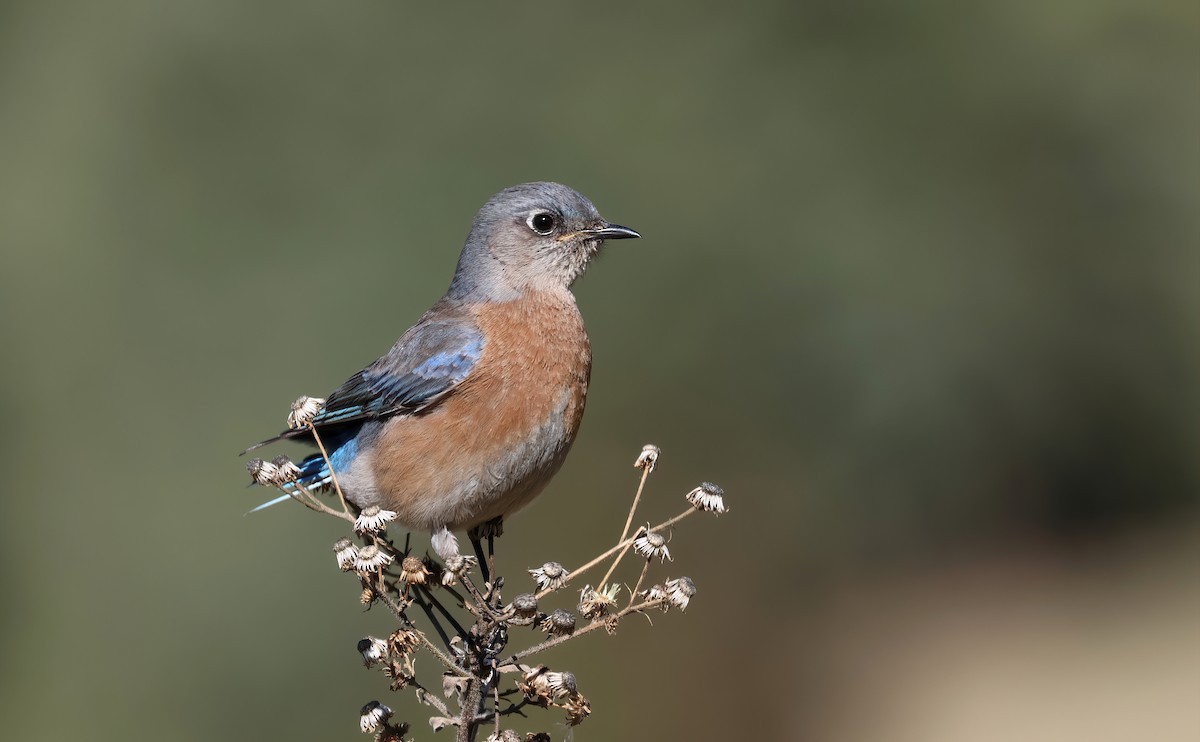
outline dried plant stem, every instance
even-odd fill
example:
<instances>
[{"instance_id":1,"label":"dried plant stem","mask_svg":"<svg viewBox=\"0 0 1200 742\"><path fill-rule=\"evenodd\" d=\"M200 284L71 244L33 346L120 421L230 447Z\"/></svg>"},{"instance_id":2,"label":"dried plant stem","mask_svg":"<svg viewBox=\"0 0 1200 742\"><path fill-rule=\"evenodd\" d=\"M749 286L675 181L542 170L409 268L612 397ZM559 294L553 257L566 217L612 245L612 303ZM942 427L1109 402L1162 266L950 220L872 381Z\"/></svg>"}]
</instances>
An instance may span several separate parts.
<instances>
[{"instance_id":1,"label":"dried plant stem","mask_svg":"<svg viewBox=\"0 0 1200 742\"><path fill-rule=\"evenodd\" d=\"M633 543L633 538L622 541L580 567L570 572L567 578L567 582L605 561L614 554L621 550L626 549ZM667 529L695 513L700 511L689 507L688 509L662 523L650 528L647 532L659 532ZM540 599L551 593L553 589L548 588L537 593L536 597Z\"/></svg>"},{"instance_id":2,"label":"dried plant stem","mask_svg":"<svg viewBox=\"0 0 1200 742\"><path fill-rule=\"evenodd\" d=\"M608 624L608 619L600 618L577 630L571 634L554 637L512 655L506 660L505 664L516 664L523 657L541 652L593 631ZM647 609L660 606L666 602L667 598L657 598L634 605L630 605L615 614L616 619L620 619L631 613L643 611Z\"/></svg>"},{"instance_id":3,"label":"dried plant stem","mask_svg":"<svg viewBox=\"0 0 1200 742\"><path fill-rule=\"evenodd\" d=\"M314 511L330 515L347 521L353 523L355 519L347 512L341 512L328 507L318 499L306 488L298 482L294 482L296 490L286 494L290 494L294 500Z\"/></svg>"},{"instance_id":4,"label":"dried plant stem","mask_svg":"<svg viewBox=\"0 0 1200 742\"><path fill-rule=\"evenodd\" d=\"M619 541L623 541L628 537L633 518L643 492L645 484L652 468L648 466L642 469L642 475L632 504Z\"/></svg>"},{"instance_id":5,"label":"dried plant stem","mask_svg":"<svg viewBox=\"0 0 1200 742\"><path fill-rule=\"evenodd\" d=\"M629 605L632 605L633 601L636 599L637 593L644 581L650 566L650 558L647 558L639 577L634 587L630 592Z\"/></svg>"},{"instance_id":6,"label":"dried plant stem","mask_svg":"<svg viewBox=\"0 0 1200 742\"><path fill-rule=\"evenodd\" d=\"M462 704L462 711L456 737L456 742L473 742L478 725L474 722L479 710L483 695L482 682L479 678L473 676L469 682L468 689Z\"/></svg>"},{"instance_id":7,"label":"dried plant stem","mask_svg":"<svg viewBox=\"0 0 1200 742\"><path fill-rule=\"evenodd\" d=\"M310 421L308 426L329 470L330 476L336 492L342 505L345 516L352 518L348 504L339 483L329 456L315 425Z\"/></svg>"},{"instance_id":8,"label":"dried plant stem","mask_svg":"<svg viewBox=\"0 0 1200 742\"><path fill-rule=\"evenodd\" d=\"M378 593L378 595L397 617L408 626L413 629L424 647L434 655L446 668L459 677L469 677L466 673L445 653L430 641L423 632L416 630L408 620L403 608L386 592Z\"/></svg>"},{"instance_id":9,"label":"dried plant stem","mask_svg":"<svg viewBox=\"0 0 1200 742\"><path fill-rule=\"evenodd\" d=\"M354 534L333 544L340 570L355 573L362 586L361 599L368 608L377 600L386 605L399 625L386 640L368 635L357 646L367 667L380 666L393 691L414 690L418 701L441 714L428 719L434 731L454 727L455 742L478 742L478 738L494 731L490 739L511 738L512 729L502 729L501 716L520 714L526 706L565 710L569 729L592 714L590 702L577 690L573 674L531 664L538 654L602 628L614 635L624 617L637 612L650 620L649 608L684 610L697 588L687 576L667 581L643 592L654 556L670 559L665 544L670 538L637 539L668 530L698 511L724 513L723 490L707 481L686 496L692 506L658 524L632 527L659 449L647 444L635 465L643 469L618 542L571 573L552 561L530 572L545 589L503 600L503 580L496 571L493 530L469 531L476 558L459 556L442 564L431 558L412 555L408 539L401 550L386 533L386 524L399 516L379 507L360 513L345 497L324 441L311 421L306 426L318 448L341 506L340 512L296 479L296 466L284 456L270 463L254 458L248 465L255 483L273 485L312 510L334 516L354 525ZM581 593L576 611L537 605L543 598L600 565L608 565L598 586ZM408 724L389 721L392 711L376 700L362 709L360 720L363 731L389 740L407 734ZM442 694L435 695L416 679L415 659L422 647L443 667ZM518 626L542 627L545 639L502 660L509 645L511 629ZM610 581L634 545L643 565L634 585ZM515 686L501 692L501 678L504 673L517 673ZM425 631L416 628L414 607L429 621ZM630 591L624 608L618 604L620 586ZM293 405L293 411L310 406L311 399L303 398ZM486 553L480 539L488 537ZM436 590L446 590L444 602Z\"/></svg>"},{"instance_id":10,"label":"dried plant stem","mask_svg":"<svg viewBox=\"0 0 1200 742\"><path fill-rule=\"evenodd\" d=\"M624 536L622 540L625 544L624 548L622 549L609 567L604 576L598 583L598 588L602 588L608 581L624 557L632 546L635 539L625 539Z\"/></svg>"},{"instance_id":11,"label":"dried plant stem","mask_svg":"<svg viewBox=\"0 0 1200 742\"><path fill-rule=\"evenodd\" d=\"M642 475L623 529L619 542L625 542L629 535L629 531L651 469L647 466L642 469ZM620 552L598 584L601 589L607 583L631 546L626 545Z\"/></svg>"}]
</instances>

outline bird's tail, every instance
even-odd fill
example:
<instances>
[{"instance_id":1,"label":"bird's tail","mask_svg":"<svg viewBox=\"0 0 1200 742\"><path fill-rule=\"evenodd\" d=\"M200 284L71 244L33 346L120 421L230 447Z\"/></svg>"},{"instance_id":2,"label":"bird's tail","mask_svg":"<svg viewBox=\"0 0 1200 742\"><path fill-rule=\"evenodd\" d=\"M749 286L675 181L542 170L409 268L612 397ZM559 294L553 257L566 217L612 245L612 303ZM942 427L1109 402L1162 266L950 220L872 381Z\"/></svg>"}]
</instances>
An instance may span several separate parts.
<instances>
[{"instance_id":1,"label":"bird's tail","mask_svg":"<svg viewBox=\"0 0 1200 742\"><path fill-rule=\"evenodd\" d=\"M318 492L327 490L333 482L327 462L322 454L318 453L307 457L298 464L300 472L295 483L289 483L282 486L284 494L260 505L250 510L247 514L256 512L291 499L300 492L297 483L310 492Z\"/></svg>"}]
</instances>

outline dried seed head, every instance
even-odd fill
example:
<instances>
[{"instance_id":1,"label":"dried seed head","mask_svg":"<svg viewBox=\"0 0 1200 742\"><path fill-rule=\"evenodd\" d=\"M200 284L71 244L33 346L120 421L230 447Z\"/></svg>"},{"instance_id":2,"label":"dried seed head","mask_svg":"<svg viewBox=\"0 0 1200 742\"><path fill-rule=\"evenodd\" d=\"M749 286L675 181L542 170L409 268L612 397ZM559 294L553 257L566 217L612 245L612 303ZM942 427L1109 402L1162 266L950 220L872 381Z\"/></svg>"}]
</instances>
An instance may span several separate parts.
<instances>
[{"instance_id":1,"label":"dried seed head","mask_svg":"<svg viewBox=\"0 0 1200 742\"><path fill-rule=\"evenodd\" d=\"M665 587L659 584L655 584L647 589L640 592L640 595L647 600L652 601L665 599L667 595Z\"/></svg>"},{"instance_id":2,"label":"dried seed head","mask_svg":"<svg viewBox=\"0 0 1200 742\"><path fill-rule=\"evenodd\" d=\"M689 578L685 576L677 579L667 581L665 586L668 602L681 610L685 610L690 600L696 593L696 587L693 581Z\"/></svg>"},{"instance_id":3,"label":"dried seed head","mask_svg":"<svg viewBox=\"0 0 1200 742\"><path fill-rule=\"evenodd\" d=\"M363 733L372 733L378 731L392 715L392 710L388 707L377 701L372 701L363 707L360 713L360 728Z\"/></svg>"},{"instance_id":4,"label":"dried seed head","mask_svg":"<svg viewBox=\"0 0 1200 742\"><path fill-rule=\"evenodd\" d=\"M590 705L586 698L580 694L576 694L570 698L564 706L566 713L566 721L569 726L575 726L579 724L590 715L591 711Z\"/></svg>"},{"instance_id":5,"label":"dried seed head","mask_svg":"<svg viewBox=\"0 0 1200 742\"><path fill-rule=\"evenodd\" d=\"M281 455L274 458L271 463L277 468L274 477L274 483L279 486L296 481L299 477L301 472L300 468L285 455Z\"/></svg>"},{"instance_id":6,"label":"dried seed head","mask_svg":"<svg viewBox=\"0 0 1200 742\"><path fill-rule=\"evenodd\" d=\"M621 587L615 583L607 586L602 586L600 590L595 590L589 584L581 590L581 597L578 609L586 618L591 619L607 613L615 604L615 599Z\"/></svg>"},{"instance_id":7,"label":"dried seed head","mask_svg":"<svg viewBox=\"0 0 1200 742\"><path fill-rule=\"evenodd\" d=\"M407 584L414 585L423 585L427 584L429 576L432 574L420 558L410 556L403 559L401 566L401 580Z\"/></svg>"},{"instance_id":8,"label":"dried seed head","mask_svg":"<svg viewBox=\"0 0 1200 742\"><path fill-rule=\"evenodd\" d=\"M536 615L538 611L538 601L536 595L529 593L524 593L516 596L513 600L511 606L515 614L522 618L530 618Z\"/></svg>"},{"instance_id":9,"label":"dried seed head","mask_svg":"<svg viewBox=\"0 0 1200 742\"><path fill-rule=\"evenodd\" d=\"M363 658L365 666L369 668L385 659L388 654L388 643L381 639L372 636L368 636L358 641L357 648Z\"/></svg>"},{"instance_id":10,"label":"dried seed head","mask_svg":"<svg viewBox=\"0 0 1200 742\"><path fill-rule=\"evenodd\" d=\"M569 612L563 609L557 609L545 618L540 625L541 629L548 632L553 636L568 635L574 632L576 624L576 617Z\"/></svg>"},{"instance_id":11,"label":"dried seed head","mask_svg":"<svg viewBox=\"0 0 1200 742\"><path fill-rule=\"evenodd\" d=\"M408 629L399 629L390 635L388 642L388 648L391 653L398 656L407 655L416 649L420 643L420 638L414 630Z\"/></svg>"},{"instance_id":12,"label":"dried seed head","mask_svg":"<svg viewBox=\"0 0 1200 742\"><path fill-rule=\"evenodd\" d=\"M552 694L545 676L548 671L547 666L539 665L531 668L523 666L524 672L521 679L518 683L518 687L530 702L545 707L552 698Z\"/></svg>"},{"instance_id":13,"label":"dried seed head","mask_svg":"<svg viewBox=\"0 0 1200 742\"><path fill-rule=\"evenodd\" d=\"M291 412L288 416L287 420L288 428L294 430L308 426L313 417L321 411L325 403L325 399L305 396L301 396L291 404Z\"/></svg>"},{"instance_id":14,"label":"dried seed head","mask_svg":"<svg viewBox=\"0 0 1200 742\"><path fill-rule=\"evenodd\" d=\"M506 729L492 734L487 737L485 742L522 742L522 739L518 732L511 729Z\"/></svg>"},{"instance_id":15,"label":"dried seed head","mask_svg":"<svg viewBox=\"0 0 1200 742\"><path fill-rule=\"evenodd\" d=\"M723 500L724 494L723 489L717 485L710 482L704 482L686 495L687 500L698 510L712 512L719 515L728 512Z\"/></svg>"},{"instance_id":16,"label":"dried seed head","mask_svg":"<svg viewBox=\"0 0 1200 742\"><path fill-rule=\"evenodd\" d=\"M364 606L369 606L375 601L376 597L374 589L368 586L364 586L360 594L360 604Z\"/></svg>"},{"instance_id":17,"label":"dried seed head","mask_svg":"<svg viewBox=\"0 0 1200 742\"><path fill-rule=\"evenodd\" d=\"M388 724L376 735L375 742L405 742L404 735L408 732L409 726L405 723L395 726Z\"/></svg>"},{"instance_id":18,"label":"dried seed head","mask_svg":"<svg viewBox=\"0 0 1200 742\"><path fill-rule=\"evenodd\" d=\"M441 582L444 586L451 587L455 585L458 579L466 575L478 561L475 557L465 556L461 554L451 554L445 561L445 568L441 576Z\"/></svg>"},{"instance_id":19,"label":"dried seed head","mask_svg":"<svg viewBox=\"0 0 1200 742\"><path fill-rule=\"evenodd\" d=\"M278 473L278 468L273 462L265 461L259 458L252 458L247 461L246 465L253 482L260 485L269 486L275 486Z\"/></svg>"},{"instance_id":20,"label":"dried seed head","mask_svg":"<svg viewBox=\"0 0 1200 742\"><path fill-rule=\"evenodd\" d=\"M563 697L574 696L578 693L576 676L570 672L554 672L548 671L542 675L548 689L554 697Z\"/></svg>"},{"instance_id":21,"label":"dried seed head","mask_svg":"<svg viewBox=\"0 0 1200 742\"><path fill-rule=\"evenodd\" d=\"M644 469L649 473L653 472L661 452L660 448L652 444L646 444L635 461L634 468Z\"/></svg>"},{"instance_id":22,"label":"dried seed head","mask_svg":"<svg viewBox=\"0 0 1200 742\"><path fill-rule=\"evenodd\" d=\"M395 691L403 689L414 679L407 671L407 668L399 662L392 661L383 668L384 676L390 679L390 690Z\"/></svg>"},{"instance_id":23,"label":"dried seed head","mask_svg":"<svg viewBox=\"0 0 1200 742\"><path fill-rule=\"evenodd\" d=\"M634 550L640 555L650 560L657 556L661 562L672 560L667 545L667 539L660 533L650 531L645 527L634 541Z\"/></svg>"},{"instance_id":24,"label":"dried seed head","mask_svg":"<svg viewBox=\"0 0 1200 742\"><path fill-rule=\"evenodd\" d=\"M393 557L374 545L368 545L360 549L355 560L355 568L360 574L368 575L377 573L393 561Z\"/></svg>"},{"instance_id":25,"label":"dried seed head","mask_svg":"<svg viewBox=\"0 0 1200 742\"><path fill-rule=\"evenodd\" d=\"M566 583L569 577L569 572L560 563L554 562L547 562L542 567L530 570L529 571L536 581L539 591L547 589L553 590L563 587Z\"/></svg>"},{"instance_id":26,"label":"dried seed head","mask_svg":"<svg viewBox=\"0 0 1200 742\"><path fill-rule=\"evenodd\" d=\"M358 555L358 548L347 538L340 538L333 546L338 566L343 571L349 571L354 569L356 559Z\"/></svg>"},{"instance_id":27,"label":"dried seed head","mask_svg":"<svg viewBox=\"0 0 1200 742\"><path fill-rule=\"evenodd\" d=\"M372 505L363 509L354 523L354 530L361 534L379 532L386 528L386 524L396 519L397 513L393 511L382 509L376 505Z\"/></svg>"}]
</instances>

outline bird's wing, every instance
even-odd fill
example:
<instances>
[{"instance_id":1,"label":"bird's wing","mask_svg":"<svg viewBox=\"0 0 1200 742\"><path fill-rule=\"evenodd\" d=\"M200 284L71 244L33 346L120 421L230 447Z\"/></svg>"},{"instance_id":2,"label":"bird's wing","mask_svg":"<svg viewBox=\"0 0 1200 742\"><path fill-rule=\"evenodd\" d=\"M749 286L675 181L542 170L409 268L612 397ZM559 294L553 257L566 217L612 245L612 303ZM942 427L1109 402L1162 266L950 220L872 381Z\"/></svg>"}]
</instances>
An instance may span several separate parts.
<instances>
[{"instance_id":1,"label":"bird's wing","mask_svg":"<svg viewBox=\"0 0 1200 742\"><path fill-rule=\"evenodd\" d=\"M349 379L329 395L324 406L311 420L319 428L351 424L421 411L438 402L469 376L482 354L484 343L483 335L473 321L461 315L439 316L431 312L402 336L388 353ZM308 438L312 433L306 428L289 430L252 446L243 453L283 439Z\"/></svg>"},{"instance_id":2,"label":"bird's wing","mask_svg":"<svg viewBox=\"0 0 1200 742\"><path fill-rule=\"evenodd\" d=\"M386 355L352 377L329 395L323 409L311 419L315 426L322 426L417 412L435 403L449 393L469 375L481 356L484 344L483 335L473 323L467 320L455 318L450 320L424 320L408 331Z\"/></svg>"}]
</instances>

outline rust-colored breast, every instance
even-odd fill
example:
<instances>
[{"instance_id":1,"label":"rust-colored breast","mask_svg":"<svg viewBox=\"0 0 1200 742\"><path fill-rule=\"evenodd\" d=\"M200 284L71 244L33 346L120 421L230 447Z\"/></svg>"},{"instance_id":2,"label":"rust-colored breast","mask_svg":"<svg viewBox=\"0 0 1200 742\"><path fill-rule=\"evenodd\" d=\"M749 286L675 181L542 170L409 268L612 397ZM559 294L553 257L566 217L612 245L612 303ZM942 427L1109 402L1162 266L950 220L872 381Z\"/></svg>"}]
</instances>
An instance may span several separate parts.
<instances>
[{"instance_id":1,"label":"rust-colored breast","mask_svg":"<svg viewBox=\"0 0 1200 742\"><path fill-rule=\"evenodd\" d=\"M373 466L379 504L398 512L402 521L414 527L462 529L516 511L540 492L563 461L582 420L591 363L590 345L572 295L533 294L512 302L482 304L469 310L485 337L482 356L469 376L446 399L424 414L389 421L374 454Z\"/></svg>"}]
</instances>

